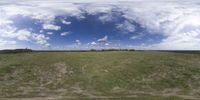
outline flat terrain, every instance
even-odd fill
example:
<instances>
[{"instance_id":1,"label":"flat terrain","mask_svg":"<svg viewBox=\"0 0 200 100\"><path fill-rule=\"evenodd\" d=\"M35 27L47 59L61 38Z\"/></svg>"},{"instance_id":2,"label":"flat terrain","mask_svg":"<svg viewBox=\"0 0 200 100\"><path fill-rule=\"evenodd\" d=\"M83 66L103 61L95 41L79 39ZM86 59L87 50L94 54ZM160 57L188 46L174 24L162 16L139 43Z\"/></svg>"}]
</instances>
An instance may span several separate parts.
<instances>
[{"instance_id":1,"label":"flat terrain","mask_svg":"<svg viewBox=\"0 0 200 100\"><path fill-rule=\"evenodd\" d=\"M164 52L124 52L117 51L115 52L37 52L29 53L7 54L0 54L0 100L95 100L166 100L200 100L200 53L186 53Z\"/></svg>"}]
</instances>

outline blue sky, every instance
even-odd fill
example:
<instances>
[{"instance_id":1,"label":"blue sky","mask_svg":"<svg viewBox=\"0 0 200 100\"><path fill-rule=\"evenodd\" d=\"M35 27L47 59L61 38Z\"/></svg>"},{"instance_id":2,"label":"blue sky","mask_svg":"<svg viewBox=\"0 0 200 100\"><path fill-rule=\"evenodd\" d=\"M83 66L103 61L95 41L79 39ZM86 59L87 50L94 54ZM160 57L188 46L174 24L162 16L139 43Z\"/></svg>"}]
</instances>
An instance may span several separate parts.
<instances>
[{"instance_id":1,"label":"blue sky","mask_svg":"<svg viewBox=\"0 0 200 100\"><path fill-rule=\"evenodd\" d=\"M30 48L33 49L51 49L55 50L94 49L123 48L153 50L200 50L200 20L199 3L196 1L184 1L182 2L174 0L169 1L165 0L152 1L142 0L143 1L131 0L125 1L121 0L110 2L96 0L76 1L77 2L60 0L56 1L49 0L45 2L44 0L30 1L23 1L18 0L13 3L12 0L4 0L0 2L0 49Z\"/></svg>"}]
</instances>

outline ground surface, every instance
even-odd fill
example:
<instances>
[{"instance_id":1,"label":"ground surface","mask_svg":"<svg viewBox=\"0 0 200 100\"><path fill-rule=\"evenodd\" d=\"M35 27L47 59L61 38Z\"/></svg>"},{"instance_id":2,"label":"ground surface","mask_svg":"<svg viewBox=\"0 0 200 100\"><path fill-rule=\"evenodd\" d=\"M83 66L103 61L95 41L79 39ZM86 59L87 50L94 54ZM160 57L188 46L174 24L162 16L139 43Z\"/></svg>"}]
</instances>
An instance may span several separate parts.
<instances>
[{"instance_id":1,"label":"ground surface","mask_svg":"<svg viewBox=\"0 0 200 100\"><path fill-rule=\"evenodd\" d=\"M41 53L30 53L8 54L0 54L0 99L3 100L77 100L127 100L189 100L195 99L200 100L200 53L184 53L162 52L69 52Z\"/></svg>"}]
</instances>

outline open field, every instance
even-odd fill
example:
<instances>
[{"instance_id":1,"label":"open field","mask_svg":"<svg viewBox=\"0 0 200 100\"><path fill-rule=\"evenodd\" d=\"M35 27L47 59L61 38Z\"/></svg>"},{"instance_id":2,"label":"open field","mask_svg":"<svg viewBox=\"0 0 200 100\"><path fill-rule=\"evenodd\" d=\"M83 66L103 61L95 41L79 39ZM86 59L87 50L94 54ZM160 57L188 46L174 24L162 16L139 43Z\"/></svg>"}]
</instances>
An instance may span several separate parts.
<instances>
[{"instance_id":1,"label":"open field","mask_svg":"<svg viewBox=\"0 0 200 100\"><path fill-rule=\"evenodd\" d=\"M186 53L164 52L139 52L114 51L110 52L36 52L28 53L6 54L0 54L0 100L75 100L150 100L199 100L200 98L200 53Z\"/></svg>"}]
</instances>

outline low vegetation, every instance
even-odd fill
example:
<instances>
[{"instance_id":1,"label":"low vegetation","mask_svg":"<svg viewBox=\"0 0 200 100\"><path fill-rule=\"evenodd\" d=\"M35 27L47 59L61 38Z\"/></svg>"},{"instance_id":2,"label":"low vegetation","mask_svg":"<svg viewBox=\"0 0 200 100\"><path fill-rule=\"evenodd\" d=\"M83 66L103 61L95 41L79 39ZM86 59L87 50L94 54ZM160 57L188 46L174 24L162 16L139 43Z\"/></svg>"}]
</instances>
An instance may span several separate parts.
<instances>
[{"instance_id":1,"label":"low vegetation","mask_svg":"<svg viewBox=\"0 0 200 100\"><path fill-rule=\"evenodd\" d=\"M26 53L33 52L33 50L29 49L19 49L11 50L7 49L9 50L1 50L0 53L4 54L7 53Z\"/></svg>"},{"instance_id":2,"label":"low vegetation","mask_svg":"<svg viewBox=\"0 0 200 100\"><path fill-rule=\"evenodd\" d=\"M134 51L136 52L122 51L114 51L110 52L33 52L27 53L5 54L0 54L0 100L47 100L45 99L65 100L71 99L76 100L91 100L95 99L108 100L180 100L187 100L200 99L200 53L195 53L163 52L142 52Z\"/></svg>"}]
</instances>

